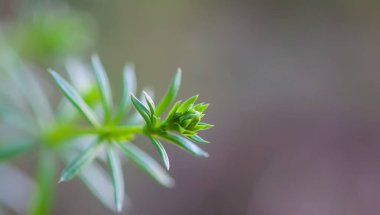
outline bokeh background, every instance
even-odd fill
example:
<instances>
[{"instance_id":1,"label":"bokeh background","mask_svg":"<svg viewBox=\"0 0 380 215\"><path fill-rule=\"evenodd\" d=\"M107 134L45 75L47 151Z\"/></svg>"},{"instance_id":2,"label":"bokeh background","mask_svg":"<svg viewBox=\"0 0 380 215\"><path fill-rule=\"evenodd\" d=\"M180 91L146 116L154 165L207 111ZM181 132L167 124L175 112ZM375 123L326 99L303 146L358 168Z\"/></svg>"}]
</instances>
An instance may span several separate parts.
<instances>
[{"instance_id":1,"label":"bokeh background","mask_svg":"<svg viewBox=\"0 0 380 215\"><path fill-rule=\"evenodd\" d=\"M121 69L126 62L134 62L139 86L153 86L157 97L162 96L169 81L179 65L185 73L179 97L184 98L199 93L201 100L212 103L205 119L216 126L202 135L213 143L203 147L211 154L210 158L200 159L192 157L174 147L166 147L172 162L171 174L176 180L176 187L172 189L160 187L137 168L125 166L126 190L132 202L128 214L135 215L155 214L160 215L229 215L233 214L250 215L331 215L380 214L380 2L367 0L285 0L208 0L113 1L95 0L41 1L0 0L0 26L7 29L18 23L28 23L25 14L61 10L69 17L80 16L86 29L86 37L78 39L80 45L86 42L85 48L78 50L74 46L59 55L75 53L87 62L92 51L99 53L111 77L112 84L116 89L120 88ZM95 199L77 179L58 186L54 215L87 214L100 215L112 213ZM59 63L32 46L27 46L25 55L42 67L56 67ZM14 163L28 174L32 174L35 157L29 156ZM138 139L139 143L148 145L145 149L153 151L145 139ZM68 31L82 31L81 25L77 28L71 26ZM29 39L15 39L15 45ZM7 180L7 186L19 186ZM26 33L26 38L32 37Z\"/></svg>"}]
</instances>

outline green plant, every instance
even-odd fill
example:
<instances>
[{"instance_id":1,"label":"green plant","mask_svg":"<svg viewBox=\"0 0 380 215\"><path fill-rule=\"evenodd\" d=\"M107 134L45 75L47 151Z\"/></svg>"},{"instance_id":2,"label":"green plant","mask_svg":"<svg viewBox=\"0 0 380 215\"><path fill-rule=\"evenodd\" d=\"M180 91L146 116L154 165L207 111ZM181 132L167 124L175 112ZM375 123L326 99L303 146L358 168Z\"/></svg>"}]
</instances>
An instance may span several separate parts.
<instances>
[{"instance_id":1,"label":"green plant","mask_svg":"<svg viewBox=\"0 0 380 215\"><path fill-rule=\"evenodd\" d=\"M144 91L142 99L138 99L133 95L136 91L135 75L131 64L124 67L122 96L119 103L115 106L107 75L99 59L95 54L92 58L92 73L87 70L84 65L77 62L68 63L68 73L71 80L70 83L55 71L50 70L53 79L64 97L55 109L50 105L44 90L28 67L22 64L20 59L8 52L4 52L5 63L0 64L6 75L0 81L6 84L11 82L15 89L10 96L0 94L0 121L15 128L18 132L8 137L2 136L0 142L0 161L7 161L16 156L29 151L37 151L39 156L36 179L37 183L35 197L30 207L29 214L49 214L56 180L57 159L68 164L60 175L59 182L67 181L77 175L97 198L107 207L121 212L125 193L121 157L121 153L163 186L170 187L174 185L174 181L162 167L150 156L132 143L138 134L147 137L157 150L159 156L167 170L169 170L169 159L161 140L167 141L195 156L204 157L209 155L196 144L209 143L198 135L199 131L209 129L212 125L200 122L208 105L203 103L195 104L198 96L192 97L183 102L178 101L170 109L166 117L162 115L175 100L181 82L181 72L179 68L166 93L156 106L150 95ZM101 166L103 150L106 155L104 160L109 170L109 176ZM15 103L11 101L14 96L23 103L21 108ZM113 190L113 202L110 202L109 190ZM25 111L24 104L30 108ZM34 114L30 116L29 109Z\"/></svg>"}]
</instances>

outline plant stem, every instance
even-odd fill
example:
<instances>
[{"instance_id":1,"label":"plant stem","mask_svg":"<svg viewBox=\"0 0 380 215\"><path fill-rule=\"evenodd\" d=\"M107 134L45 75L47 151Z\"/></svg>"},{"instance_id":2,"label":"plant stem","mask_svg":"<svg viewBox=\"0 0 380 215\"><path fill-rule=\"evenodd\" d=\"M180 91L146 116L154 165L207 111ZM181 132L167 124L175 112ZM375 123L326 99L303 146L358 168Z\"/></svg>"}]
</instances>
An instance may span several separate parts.
<instances>
[{"instance_id":1,"label":"plant stem","mask_svg":"<svg viewBox=\"0 0 380 215\"><path fill-rule=\"evenodd\" d=\"M51 145L55 145L66 140L77 137L83 135L91 135L106 136L110 138L114 137L127 136L138 134L143 132L143 125L126 125L128 126L113 127L91 128L75 127L63 126L59 126L51 130L43 135L44 139L46 139Z\"/></svg>"},{"instance_id":2,"label":"plant stem","mask_svg":"<svg viewBox=\"0 0 380 215\"><path fill-rule=\"evenodd\" d=\"M93 128L74 128L71 132L71 133L73 136L85 134L90 134L107 135L111 135L109 136L116 135L128 135L133 134L142 133L143 129L143 126L141 125L134 125L132 126L128 125L130 126L113 127Z\"/></svg>"},{"instance_id":3,"label":"plant stem","mask_svg":"<svg viewBox=\"0 0 380 215\"><path fill-rule=\"evenodd\" d=\"M55 174L56 164L52 152L45 150L41 150L39 156L40 156L38 164L37 175L37 181L35 193L32 202L29 212L30 215L47 215L51 214L51 210L53 205L53 200L55 183L56 177L55 179Z\"/></svg>"}]
</instances>

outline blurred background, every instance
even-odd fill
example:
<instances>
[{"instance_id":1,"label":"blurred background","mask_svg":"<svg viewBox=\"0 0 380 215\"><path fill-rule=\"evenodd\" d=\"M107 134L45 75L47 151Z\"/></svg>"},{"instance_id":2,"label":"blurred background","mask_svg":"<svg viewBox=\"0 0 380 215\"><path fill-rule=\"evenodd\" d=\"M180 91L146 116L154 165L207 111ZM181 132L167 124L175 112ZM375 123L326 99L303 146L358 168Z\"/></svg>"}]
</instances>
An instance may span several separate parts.
<instances>
[{"instance_id":1,"label":"blurred background","mask_svg":"<svg viewBox=\"0 0 380 215\"><path fill-rule=\"evenodd\" d=\"M163 0L159 1L123 0L106 1L102 0L33 1L0 0L0 29L10 40L10 44L26 60L41 68L59 68L66 56L78 56L88 63L91 52L98 52L108 72L115 91L121 86L120 78L123 65L128 62L134 62L139 86L152 86L158 98L162 96L176 68L181 66L185 74L179 96L181 99L200 93L200 100L212 103L204 120L217 126L202 135L213 143L203 147L212 155L206 159L195 158L171 146L166 147L172 162L171 174L176 180L176 187L172 189L160 187L137 168L128 165L125 173L126 191L132 202L128 214L135 215L155 214L160 215L208 215L212 214L225 215L237 214L245 215L380 214L380 5L377 1L331 0L253 0L249 1L237 0ZM77 179L58 186L54 214L91 214L95 215L114 214L95 199ZM34 155L12 162L27 175L33 175ZM52 35L43 34L45 28L32 23L30 16L53 28ZM19 185L11 180L2 183L10 187ZM13 195L10 190L3 198L8 199ZM47 37L42 40L36 39L40 33ZM149 145L142 137L138 143ZM27 204L25 198L19 205ZM154 150L148 145L147 150Z\"/></svg>"}]
</instances>

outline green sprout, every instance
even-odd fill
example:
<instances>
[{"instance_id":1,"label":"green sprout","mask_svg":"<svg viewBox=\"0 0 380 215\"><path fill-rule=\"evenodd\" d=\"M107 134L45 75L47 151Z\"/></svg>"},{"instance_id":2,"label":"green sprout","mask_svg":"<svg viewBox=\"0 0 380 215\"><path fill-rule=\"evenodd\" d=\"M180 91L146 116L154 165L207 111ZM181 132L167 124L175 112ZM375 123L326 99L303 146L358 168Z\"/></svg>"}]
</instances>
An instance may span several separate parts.
<instances>
[{"instance_id":1,"label":"green sprout","mask_svg":"<svg viewBox=\"0 0 380 215\"><path fill-rule=\"evenodd\" d=\"M77 177L106 208L119 212L128 201L124 188L123 163L124 157L146 173L162 186L169 187L174 186L174 180L168 173L170 166L169 158L163 144L164 140L195 156L208 158L208 154L197 144L209 143L197 134L213 126L201 121L209 104L202 103L196 104L197 95L183 102L175 102L180 87L182 71L178 70L161 100L155 104L153 94L144 89L142 95L136 98L136 79L133 65L126 65L123 69L121 100L116 102L105 70L98 56L94 55L91 60L91 68L72 58L87 49L92 43L94 28L92 21L81 13L53 10L47 7L38 8L38 11L31 10L21 19L9 24L6 30L0 28L0 162L8 162L27 153L35 153L38 159L34 176L34 192L27 210L20 213L31 215L48 215L52 213L57 182L63 182ZM57 105L52 105L49 85L44 85L46 81L40 68L53 63L59 63L70 58L66 65L67 75L49 70L54 82L64 96L59 98ZM147 143L152 143L163 166L134 143L137 136L144 136ZM57 173L61 163L67 165L58 177ZM0 202L0 207L7 206L5 202Z\"/></svg>"},{"instance_id":2,"label":"green sprout","mask_svg":"<svg viewBox=\"0 0 380 215\"><path fill-rule=\"evenodd\" d=\"M85 65L75 61L68 61L67 66L68 79L63 78L59 73L49 69L50 74L57 86L64 96L55 108L50 103L45 89L36 78L36 74L29 69L17 55L10 52L5 52L4 61L0 63L0 71L6 71L0 74L0 88L14 89L8 93L0 92L0 125L5 124L8 129L16 129L16 133L1 131L0 146L0 161L9 161L28 152L38 152L38 158L35 193L27 213L31 215L50 215L54 199L56 181L62 182L70 180L77 176L89 190L93 194L109 209L120 212L127 201L124 186L122 155L146 173L162 186L169 187L174 186L174 180L168 173L170 165L168 156L162 141L168 142L195 156L202 157L208 157L207 153L197 145L207 143L197 133L213 126L201 121L208 104L201 103L195 104L198 96L192 97L184 102L174 102L179 89L182 72L178 69L166 92L156 106L151 94L144 90L140 98L136 98L136 79L133 66L127 64L124 68L122 82L122 91L120 99L116 104L113 97L109 80L98 56L94 55L91 60L92 69L88 69ZM145 136L147 141L153 144L164 167L153 158L133 143L137 136ZM56 173L60 160L67 165L57 180ZM107 165L108 173L102 166L103 162Z\"/></svg>"},{"instance_id":3,"label":"green sprout","mask_svg":"<svg viewBox=\"0 0 380 215\"><path fill-rule=\"evenodd\" d=\"M154 179L163 186L170 187L174 185L173 179L148 155L132 143L136 135L144 135L149 139L157 150L160 157L167 170L169 170L169 161L167 153L160 140L164 140L171 143L195 156L208 157L207 153L195 144L208 142L197 135L198 131L209 129L212 125L201 122L201 118L205 115L203 113L209 105L201 103L194 105L198 96L192 97L184 102L178 102L173 106L164 120L159 117L174 101L180 86L181 78L181 72L179 68L166 93L156 107L152 98L144 91L145 104L134 96L135 86L135 80L133 70L127 66L124 71L122 99L119 103L115 105L107 76L98 56L94 55L91 59L102 112L102 117L98 116L77 90L55 71L50 70L53 79L63 94L92 127L78 127L68 132L77 135L95 135L97 140L86 148L75 158L69 164L61 173L60 182L70 180L99 156L105 147L108 167L111 175L114 193L114 203L117 211L121 211L124 200L124 182L121 162L117 152L119 149L127 157ZM138 123L129 122L125 117L133 106L143 120ZM137 115L130 115L133 120Z\"/></svg>"}]
</instances>

